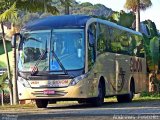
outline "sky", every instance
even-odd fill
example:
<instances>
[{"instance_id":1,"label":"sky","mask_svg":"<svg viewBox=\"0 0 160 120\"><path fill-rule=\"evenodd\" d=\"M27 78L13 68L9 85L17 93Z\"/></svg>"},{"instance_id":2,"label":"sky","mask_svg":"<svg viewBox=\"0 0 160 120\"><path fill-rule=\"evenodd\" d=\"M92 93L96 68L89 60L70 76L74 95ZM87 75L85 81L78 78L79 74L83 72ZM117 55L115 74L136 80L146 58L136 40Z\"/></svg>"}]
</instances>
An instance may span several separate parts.
<instances>
[{"instance_id":1,"label":"sky","mask_svg":"<svg viewBox=\"0 0 160 120\"><path fill-rule=\"evenodd\" d=\"M151 0L152 2L152 6L146 10L145 11L141 11L141 21L143 21L149 19L153 21L154 22L155 22L157 29L160 30L160 12L159 14L160 8L160 0ZM127 12L127 11L124 7L125 1L127 0L76 0L76 1L81 3L84 2L89 2L93 4L95 4L99 3L104 5L109 8L110 8L115 11L118 11L123 10Z\"/></svg>"}]
</instances>

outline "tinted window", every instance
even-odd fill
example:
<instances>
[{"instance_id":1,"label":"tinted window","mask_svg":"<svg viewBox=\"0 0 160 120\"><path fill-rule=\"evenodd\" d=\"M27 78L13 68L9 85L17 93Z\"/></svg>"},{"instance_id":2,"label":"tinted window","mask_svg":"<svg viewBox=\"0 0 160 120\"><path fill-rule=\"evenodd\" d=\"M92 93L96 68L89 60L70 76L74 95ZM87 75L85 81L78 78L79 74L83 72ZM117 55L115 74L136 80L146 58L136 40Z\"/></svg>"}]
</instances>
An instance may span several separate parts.
<instances>
[{"instance_id":1,"label":"tinted window","mask_svg":"<svg viewBox=\"0 0 160 120\"><path fill-rule=\"evenodd\" d=\"M112 37L111 40L111 51L115 53L124 54L129 54L129 43L130 45L129 41L129 37L127 32L119 30L120 29L112 28L110 31L110 36Z\"/></svg>"},{"instance_id":2,"label":"tinted window","mask_svg":"<svg viewBox=\"0 0 160 120\"><path fill-rule=\"evenodd\" d=\"M88 36L88 41L92 41L93 41L94 38L94 42L91 44L89 43L91 42L89 42L88 47L88 69L90 70L94 64L96 57L95 45L96 41L95 43L96 39L96 23L92 23L89 27L88 34L91 34L89 35Z\"/></svg>"},{"instance_id":3,"label":"tinted window","mask_svg":"<svg viewBox=\"0 0 160 120\"><path fill-rule=\"evenodd\" d=\"M53 71L57 71L62 69L57 61L57 60L54 55L54 53L55 53L57 57L66 70L75 70L84 68L84 55L85 57L84 50L84 33L83 29L54 29L52 33L51 46L51 51L52 51L50 55L50 70Z\"/></svg>"},{"instance_id":4,"label":"tinted window","mask_svg":"<svg viewBox=\"0 0 160 120\"><path fill-rule=\"evenodd\" d=\"M110 42L109 38L110 40L109 35L110 37L109 32L109 28L106 26L102 24L98 24L98 29L97 27L98 32L97 43L97 51L98 53L102 53L106 51L108 49L110 49Z\"/></svg>"}]
</instances>

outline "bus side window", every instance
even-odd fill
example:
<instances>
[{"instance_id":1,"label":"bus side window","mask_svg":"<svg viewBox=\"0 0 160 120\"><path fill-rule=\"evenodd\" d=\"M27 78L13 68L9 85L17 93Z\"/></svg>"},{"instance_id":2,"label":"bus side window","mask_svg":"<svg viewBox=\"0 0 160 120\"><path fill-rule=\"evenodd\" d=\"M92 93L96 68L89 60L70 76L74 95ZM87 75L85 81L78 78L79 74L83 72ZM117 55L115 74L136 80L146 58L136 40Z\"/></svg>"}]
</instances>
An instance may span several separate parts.
<instances>
[{"instance_id":1,"label":"bus side window","mask_svg":"<svg viewBox=\"0 0 160 120\"><path fill-rule=\"evenodd\" d=\"M95 40L96 42L96 27L95 23L92 23L89 28L88 33L88 43L89 41L88 48L88 69L90 70L94 64L96 59L95 42L96 44Z\"/></svg>"},{"instance_id":2,"label":"bus side window","mask_svg":"<svg viewBox=\"0 0 160 120\"><path fill-rule=\"evenodd\" d=\"M121 53L122 49L121 42L120 44L120 40L119 36L120 38L120 33L121 31L115 28L111 28L113 29L110 29L111 43L111 52L116 53Z\"/></svg>"},{"instance_id":3,"label":"bus side window","mask_svg":"<svg viewBox=\"0 0 160 120\"><path fill-rule=\"evenodd\" d=\"M110 37L108 27L104 26L106 25L100 24L99 23L98 29L97 44L97 49L98 55L107 51L110 47L109 46L109 42L108 44L109 40L109 35Z\"/></svg>"},{"instance_id":4,"label":"bus side window","mask_svg":"<svg viewBox=\"0 0 160 120\"><path fill-rule=\"evenodd\" d=\"M130 55L131 54L129 49L130 45L129 37L129 33L125 31L124 31L120 33L119 37L121 48L121 49L120 53Z\"/></svg>"},{"instance_id":5,"label":"bus side window","mask_svg":"<svg viewBox=\"0 0 160 120\"><path fill-rule=\"evenodd\" d=\"M111 52L121 54L128 54L126 55L130 54L129 49L129 43L130 45L129 40L128 32L122 31L116 28L112 28L110 31L111 36L110 34L111 38L112 36L111 41Z\"/></svg>"}]
</instances>

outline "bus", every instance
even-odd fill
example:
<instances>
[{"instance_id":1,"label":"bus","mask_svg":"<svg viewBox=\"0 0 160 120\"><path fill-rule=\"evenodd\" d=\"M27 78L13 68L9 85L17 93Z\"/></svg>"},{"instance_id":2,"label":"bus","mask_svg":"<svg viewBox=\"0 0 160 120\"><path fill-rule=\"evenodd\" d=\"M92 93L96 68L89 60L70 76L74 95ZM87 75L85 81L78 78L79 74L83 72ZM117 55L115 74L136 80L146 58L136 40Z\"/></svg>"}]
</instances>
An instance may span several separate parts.
<instances>
[{"instance_id":1,"label":"bus","mask_svg":"<svg viewBox=\"0 0 160 120\"><path fill-rule=\"evenodd\" d=\"M24 26L19 34L14 34L12 41L12 47L16 47L16 40L19 39L18 48L18 52L17 69L18 77L17 79L19 100L34 100L38 108L45 108L51 102L55 103L58 101L77 101L80 103L88 103L97 106L102 106L105 97L116 96L119 103L120 102L131 102L135 93L143 92L146 88L146 61L143 46L143 38L142 34L108 21L83 15L62 15L60 16L51 16L37 20Z\"/></svg>"}]
</instances>

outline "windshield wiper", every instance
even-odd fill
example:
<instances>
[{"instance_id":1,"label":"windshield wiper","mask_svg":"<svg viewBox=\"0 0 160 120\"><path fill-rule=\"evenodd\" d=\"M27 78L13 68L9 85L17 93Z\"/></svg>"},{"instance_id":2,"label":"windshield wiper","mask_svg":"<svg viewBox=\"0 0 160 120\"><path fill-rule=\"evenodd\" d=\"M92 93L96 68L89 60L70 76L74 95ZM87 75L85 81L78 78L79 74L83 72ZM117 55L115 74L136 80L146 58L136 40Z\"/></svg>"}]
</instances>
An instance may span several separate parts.
<instances>
[{"instance_id":1,"label":"windshield wiper","mask_svg":"<svg viewBox=\"0 0 160 120\"><path fill-rule=\"evenodd\" d=\"M37 67L46 53L47 53L47 41L46 39L45 51L41 54L33 68L31 72L31 75L34 75L38 73L38 68Z\"/></svg>"},{"instance_id":2,"label":"windshield wiper","mask_svg":"<svg viewBox=\"0 0 160 120\"><path fill-rule=\"evenodd\" d=\"M30 37L26 39L29 40L29 39L34 41L42 43L43 42L35 38L31 37Z\"/></svg>"},{"instance_id":3,"label":"windshield wiper","mask_svg":"<svg viewBox=\"0 0 160 120\"><path fill-rule=\"evenodd\" d=\"M55 53L53 49L52 51L51 51L53 55L62 69L67 76L68 74L71 78L72 77L74 76L70 75L61 62L60 60Z\"/></svg>"}]
</instances>

